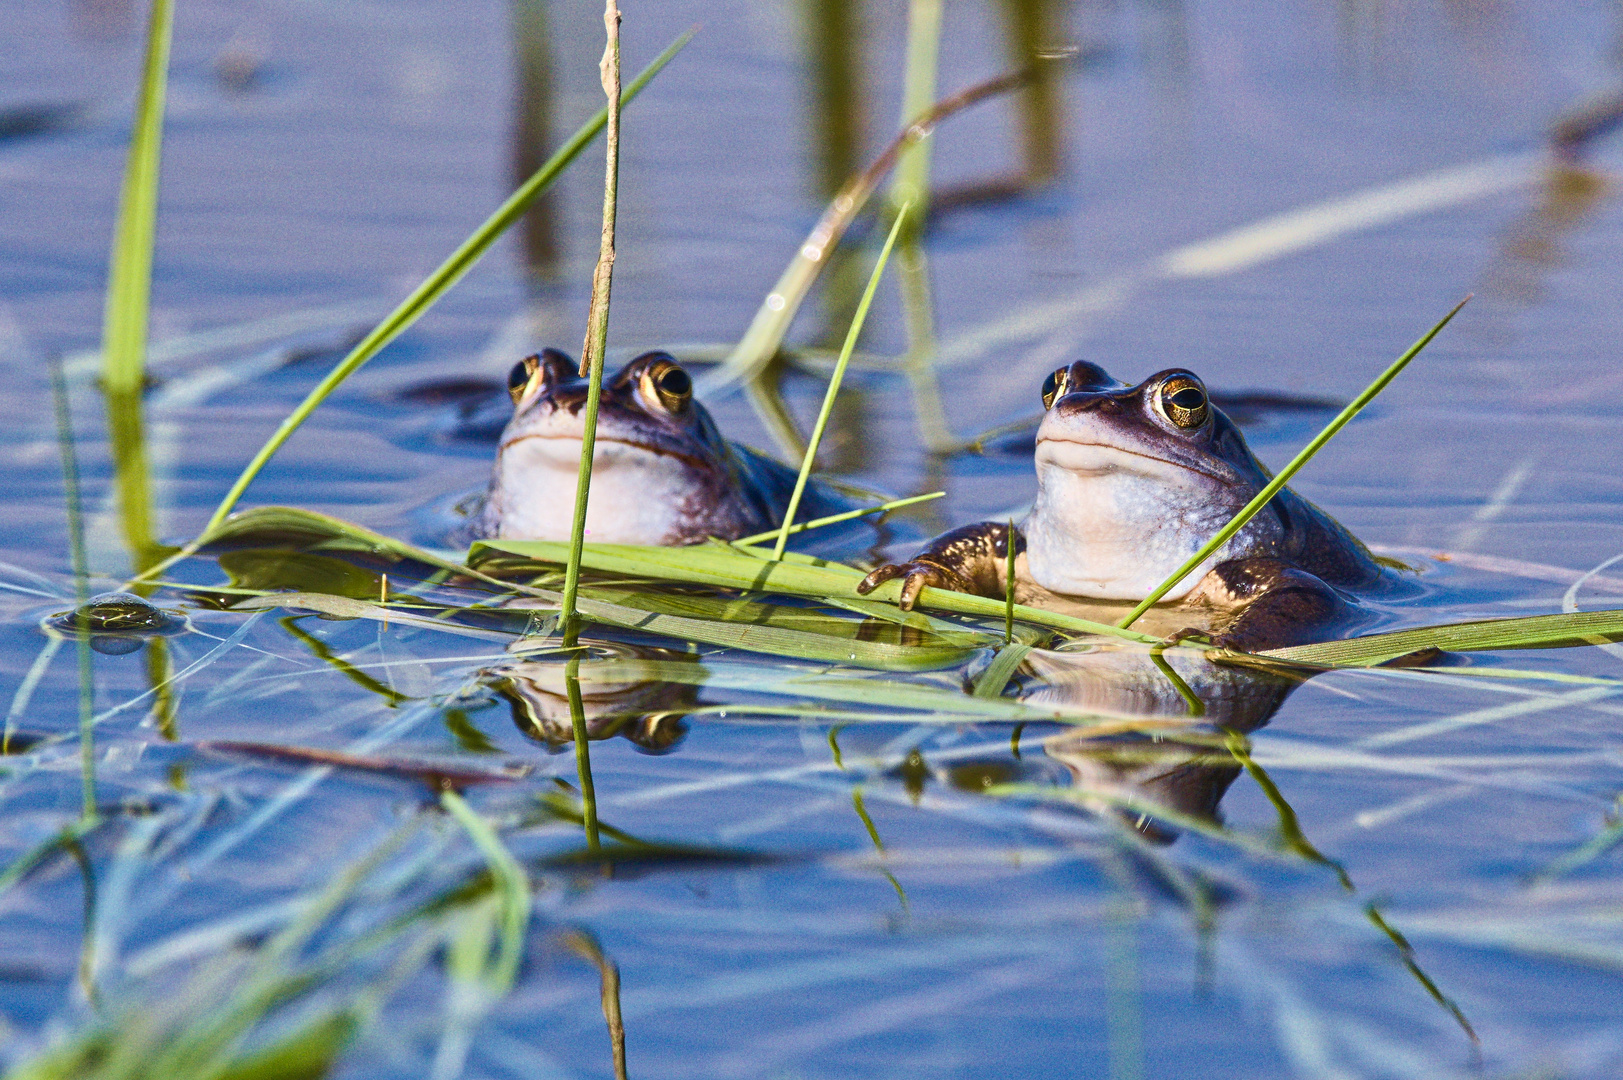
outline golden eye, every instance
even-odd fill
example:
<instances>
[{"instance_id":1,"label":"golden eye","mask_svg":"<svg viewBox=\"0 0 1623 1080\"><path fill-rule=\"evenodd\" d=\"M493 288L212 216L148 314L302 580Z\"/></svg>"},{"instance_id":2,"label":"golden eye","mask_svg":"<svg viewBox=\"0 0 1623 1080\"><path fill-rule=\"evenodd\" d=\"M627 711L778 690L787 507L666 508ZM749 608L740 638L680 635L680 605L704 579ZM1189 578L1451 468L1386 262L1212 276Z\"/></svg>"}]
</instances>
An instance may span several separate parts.
<instances>
[{"instance_id":1,"label":"golden eye","mask_svg":"<svg viewBox=\"0 0 1623 1080\"><path fill-rule=\"evenodd\" d=\"M523 397L541 363L540 355L531 355L518 363L511 369L508 378L508 389L515 407Z\"/></svg>"},{"instance_id":2,"label":"golden eye","mask_svg":"<svg viewBox=\"0 0 1623 1080\"><path fill-rule=\"evenodd\" d=\"M1068 382L1069 368L1061 368L1051 373L1044 382L1042 389L1042 398L1045 409L1051 408L1054 401L1063 393Z\"/></svg>"},{"instance_id":3,"label":"golden eye","mask_svg":"<svg viewBox=\"0 0 1623 1080\"><path fill-rule=\"evenodd\" d=\"M680 412L692 397L692 381L686 372L674 362L667 360L654 363L642 373L641 388L645 398L656 401L666 410L673 413Z\"/></svg>"},{"instance_id":4,"label":"golden eye","mask_svg":"<svg viewBox=\"0 0 1623 1080\"><path fill-rule=\"evenodd\" d=\"M1189 429L1201 426L1209 416L1208 398L1203 386L1191 376L1175 376L1164 383L1160 388L1159 399L1162 412L1178 427Z\"/></svg>"}]
</instances>

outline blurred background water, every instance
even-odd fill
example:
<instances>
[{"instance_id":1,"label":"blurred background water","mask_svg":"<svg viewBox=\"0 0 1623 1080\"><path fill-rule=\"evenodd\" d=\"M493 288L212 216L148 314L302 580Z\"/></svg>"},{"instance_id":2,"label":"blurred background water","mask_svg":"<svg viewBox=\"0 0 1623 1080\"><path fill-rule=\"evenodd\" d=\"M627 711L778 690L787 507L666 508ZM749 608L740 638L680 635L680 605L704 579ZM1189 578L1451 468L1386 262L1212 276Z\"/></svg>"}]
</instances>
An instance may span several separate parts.
<instances>
[{"instance_id":1,"label":"blurred background water","mask_svg":"<svg viewBox=\"0 0 1623 1080\"><path fill-rule=\"evenodd\" d=\"M1274 4L951 0L942 5L941 95L1044 56L1041 83L952 117L932 139L934 202L926 236L943 424L959 440L1036 413L1041 378L1061 361L1087 357L1128 381L1187 365L1220 391L1346 400L1466 291L1477 298L1407 373L1293 484L1372 544L1423 563L1436 591L1415 622L1557 610L1576 576L1623 550L1623 292L1618 119L1623 116L1623 10L1616 2L1503 4L1489 0L1309 0ZM1269 863L1187 835L1169 850L1232 892L1214 931L1097 848L1079 817L992 805L930 773L920 796L888 765L830 772L825 726L694 724L675 754L648 758L618 739L597 760L606 821L668 840L748 848L768 861L667 867L617 880L542 874L541 918L590 930L620 967L633 1074L675 1076L1614 1076L1623 1070L1623 930L1615 853L1552 885L1526 877L1609 828L1622 784L1614 698L1601 694L1512 719L1468 721L1411 748L1363 748L1371 733L1502 704L1476 687L1326 675L1296 693L1255 741L1316 847L1348 868L1355 896L1320 865ZM182 0L177 11L156 258L148 435L161 537L193 536L243 463L321 374L597 106L602 13L590 3ZM625 5L624 56L633 71L695 21L699 36L626 113L611 348L714 356L735 341L838 184L886 144L901 120L908 4L875 0L686 3ZM110 502L105 422L93 378L107 259L145 11L121 0L2 1L0 41L0 559L67 588L67 538L45 358L68 358L95 570L114 579L131 559ZM248 501L320 508L391 534L421 536L450 497L484 482L491 443L458 432L455 407L409 391L451 379L494 379L542 344L579 350L598 226L600 175L592 152L460 286L317 413L250 491ZM847 385L824 461L837 474L892 495L947 489L913 519L925 532L1004 511L1034 493L1029 454L1017 436L980 453L930 454L915 387L897 371L862 370ZM204 866L127 929L145 944L299 889L412 801L387 785L335 779L279 826ZM537 944L518 989L480 1029L468 1075L611 1075L592 966ZM66 861L0 899L0 1006L15 1057L72 1015L80 927L77 871ZM376 695L343 679L242 693L249 655L223 660L181 706L187 737L325 741L376 725ZM419 980L388 1014L399 1039L364 1037L343 1075L425 1075L438 996ZM881 764L916 747L934 764L1003 753L1008 730L854 732L845 754ZM146 799L177 760L133 711L108 750L112 789ZM868 264L852 255L808 302L790 342L838 344ZM199 763L190 785L229 793L202 835L251 814L286 775ZM76 773L8 793L18 850L77 805ZM1263 460L1280 465L1329 414L1263 404L1246 429ZM40 598L16 595L0 643L0 673L17 685L38 655ZM910 346L900 295L886 284L862 348L894 359ZM741 393L707 401L729 436L771 450L772 438ZM452 648L399 645L406 695L428 694ZM1228 820L1264 832L1277 820L1264 789L1241 780L1223 804ZM1515 659L1515 666L1615 676L1617 657L1594 649ZM35 730L72 727L75 687L43 683L27 720ZM111 704L143 686L138 661L97 660L98 692ZM479 727L502 750L570 775L489 711ZM805 426L822 394L822 378L790 368L782 392ZM1404 962L1416 962L1482 1038L1479 1050ZM290 651L269 619L240 640L256 649ZM1367 918L1373 902L1415 945L1408 955ZM331 648L395 647L334 623ZM242 619L213 613L198 626L228 638ZM884 863L851 796L865 788Z\"/></svg>"}]
</instances>

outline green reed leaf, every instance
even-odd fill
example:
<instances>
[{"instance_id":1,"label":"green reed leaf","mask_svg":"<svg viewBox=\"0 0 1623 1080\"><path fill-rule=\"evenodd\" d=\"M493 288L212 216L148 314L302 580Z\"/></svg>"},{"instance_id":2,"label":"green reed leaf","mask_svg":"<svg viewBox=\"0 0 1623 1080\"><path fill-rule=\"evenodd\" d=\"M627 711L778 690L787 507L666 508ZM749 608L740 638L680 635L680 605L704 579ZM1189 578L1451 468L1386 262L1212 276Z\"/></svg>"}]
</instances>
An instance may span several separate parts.
<instances>
[{"instance_id":1,"label":"green reed leaf","mask_svg":"<svg viewBox=\"0 0 1623 1080\"><path fill-rule=\"evenodd\" d=\"M830 380L818 417L804 453L799 473L778 534L772 556L774 560L782 558L796 513L798 509L847 366L861 332L888 259L912 204L904 204L900 209L879 255L850 326Z\"/></svg>"},{"instance_id":2,"label":"green reed leaf","mask_svg":"<svg viewBox=\"0 0 1623 1080\"><path fill-rule=\"evenodd\" d=\"M1265 651L1258 656L1325 668L1372 666L1429 649L1449 651L1574 647L1623 640L1623 608L1598 611L1489 620L1440 625Z\"/></svg>"}]
</instances>

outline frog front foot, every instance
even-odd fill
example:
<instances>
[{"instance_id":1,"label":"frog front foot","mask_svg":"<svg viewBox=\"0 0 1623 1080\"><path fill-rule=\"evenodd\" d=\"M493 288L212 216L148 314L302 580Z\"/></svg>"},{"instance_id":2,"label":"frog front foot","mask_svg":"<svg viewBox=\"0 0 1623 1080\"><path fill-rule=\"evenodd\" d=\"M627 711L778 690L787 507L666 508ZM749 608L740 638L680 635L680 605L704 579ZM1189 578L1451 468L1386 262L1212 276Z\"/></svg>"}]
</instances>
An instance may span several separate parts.
<instances>
[{"instance_id":1,"label":"frog front foot","mask_svg":"<svg viewBox=\"0 0 1623 1080\"><path fill-rule=\"evenodd\" d=\"M856 587L858 593L866 595L886 582L898 578L904 579L897 603L901 610L911 610L924 587L972 593L971 585L962 576L947 568L923 558L916 558L903 563L883 565L870 572Z\"/></svg>"}]
</instances>

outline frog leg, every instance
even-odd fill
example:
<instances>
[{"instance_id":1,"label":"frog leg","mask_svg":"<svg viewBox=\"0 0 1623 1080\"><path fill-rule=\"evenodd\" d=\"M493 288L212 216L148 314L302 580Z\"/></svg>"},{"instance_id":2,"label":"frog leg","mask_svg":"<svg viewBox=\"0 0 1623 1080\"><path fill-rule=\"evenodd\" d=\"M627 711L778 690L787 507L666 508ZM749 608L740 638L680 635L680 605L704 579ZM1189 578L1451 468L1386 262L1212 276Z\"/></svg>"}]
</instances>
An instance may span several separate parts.
<instances>
[{"instance_id":1,"label":"frog leg","mask_svg":"<svg viewBox=\"0 0 1623 1080\"><path fill-rule=\"evenodd\" d=\"M1323 640L1329 630L1356 620L1357 611L1344 595L1317 577L1277 559L1255 558L1228 561L1213 568L1197 589L1197 597L1220 608L1239 608L1237 616L1218 634L1192 629L1182 630L1172 636L1174 640L1191 637L1208 637L1214 647L1242 652L1254 652Z\"/></svg>"},{"instance_id":2,"label":"frog leg","mask_svg":"<svg viewBox=\"0 0 1623 1080\"><path fill-rule=\"evenodd\" d=\"M897 605L903 610L911 610L924 586L996 598L1005 596L1011 526L1006 523L983 522L954 529L936 538L923 550L904 563L883 565L868 574L857 586L858 593L867 594L884 582L897 578L904 579ZM1014 558L1026 549L1025 537L1016 528L1013 532Z\"/></svg>"}]
</instances>

